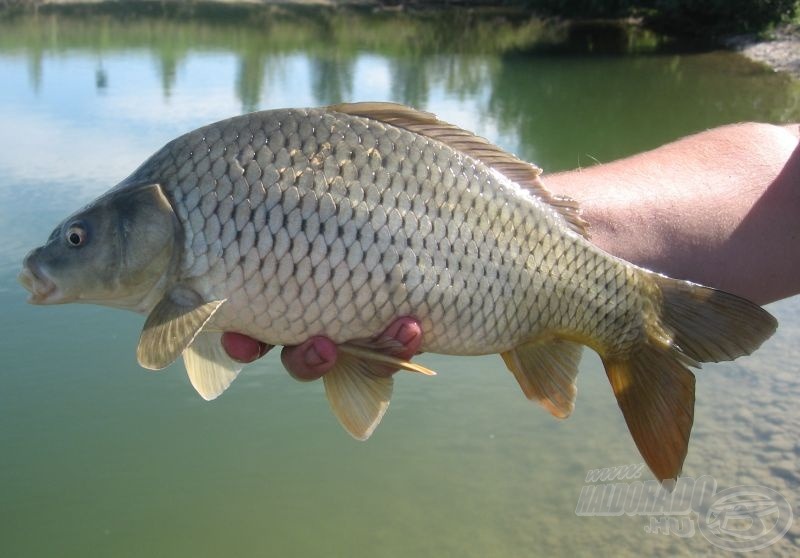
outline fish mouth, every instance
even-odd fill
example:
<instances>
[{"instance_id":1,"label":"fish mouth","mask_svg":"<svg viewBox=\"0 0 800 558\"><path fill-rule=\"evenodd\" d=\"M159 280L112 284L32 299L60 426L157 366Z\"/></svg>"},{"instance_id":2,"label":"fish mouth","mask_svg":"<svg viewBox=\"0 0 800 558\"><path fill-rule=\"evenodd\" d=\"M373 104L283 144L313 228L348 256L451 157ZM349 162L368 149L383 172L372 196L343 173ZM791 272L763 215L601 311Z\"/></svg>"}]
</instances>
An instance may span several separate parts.
<instances>
[{"instance_id":1,"label":"fish mouth","mask_svg":"<svg viewBox=\"0 0 800 558\"><path fill-rule=\"evenodd\" d=\"M33 262L26 258L23 269L19 274L18 279L22 286L31 293L27 301L32 304L53 304L59 302L58 288L54 282Z\"/></svg>"}]
</instances>

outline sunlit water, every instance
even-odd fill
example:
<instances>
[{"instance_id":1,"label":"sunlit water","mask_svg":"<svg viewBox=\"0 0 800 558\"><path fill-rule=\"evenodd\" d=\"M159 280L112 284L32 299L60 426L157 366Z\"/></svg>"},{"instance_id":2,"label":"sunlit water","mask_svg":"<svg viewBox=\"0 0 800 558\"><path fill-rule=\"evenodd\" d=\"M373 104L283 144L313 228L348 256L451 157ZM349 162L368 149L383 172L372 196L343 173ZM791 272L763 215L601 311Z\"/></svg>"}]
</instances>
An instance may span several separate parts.
<instances>
[{"instance_id":1,"label":"sunlit water","mask_svg":"<svg viewBox=\"0 0 800 558\"><path fill-rule=\"evenodd\" d=\"M405 16L334 18L329 22L264 15L259 26L172 21L159 18L61 18L41 15L0 24L0 349L0 556L494 556L724 554L698 533L688 538L646 532L646 517L577 517L575 509L588 469L641 462L595 355L587 354L582 365L575 414L561 423L524 398L498 357L456 358L424 355L419 360L440 372L438 378L399 376L390 412L369 443L353 442L329 412L320 383L300 384L288 378L275 354L248 368L221 399L207 404L195 394L179 365L155 374L138 368L134 354L142 317L91 306L32 307L15 278L25 252L44 241L55 223L117 182L166 141L194 127L252 109L323 104L345 100L391 100L412 103L485 136L550 170L584 166L633 153L711 126L743 120L800 121L800 85L726 52L682 54L641 36L639 54L590 54L536 47L538 40L559 41L533 23L433 26ZM714 475L720 488L752 483L778 490L799 511L800 298L770 306L782 324L777 334L754 356L730 364L706 366L698 375L695 426L684 475ZM765 554L796 555L800 528L796 526Z\"/></svg>"}]
</instances>

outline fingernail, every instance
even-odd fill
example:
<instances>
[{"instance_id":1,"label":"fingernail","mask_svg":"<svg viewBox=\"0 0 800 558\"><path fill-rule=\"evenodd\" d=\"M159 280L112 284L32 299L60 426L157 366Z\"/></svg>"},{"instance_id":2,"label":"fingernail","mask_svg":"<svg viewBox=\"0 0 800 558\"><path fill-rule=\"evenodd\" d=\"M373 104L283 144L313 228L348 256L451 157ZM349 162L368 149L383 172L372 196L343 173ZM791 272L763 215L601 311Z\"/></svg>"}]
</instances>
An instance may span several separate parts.
<instances>
[{"instance_id":1,"label":"fingernail","mask_svg":"<svg viewBox=\"0 0 800 558\"><path fill-rule=\"evenodd\" d=\"M403 324L400 328L395 336L396 340L405 345L410 343L416 336L417 331L408 324Z\"/></svg>"},{"instance_id":2,"label":"fingernail","mask_svg":"<svg viewBox=\"0 0 800 558\"><path fill-rule=\"evenodd\" d=\"M304 362L306 366L312 367L317 366L323 363L323 359L313 344L306 351L304 357Z\"/></svg>"}]
</instances>

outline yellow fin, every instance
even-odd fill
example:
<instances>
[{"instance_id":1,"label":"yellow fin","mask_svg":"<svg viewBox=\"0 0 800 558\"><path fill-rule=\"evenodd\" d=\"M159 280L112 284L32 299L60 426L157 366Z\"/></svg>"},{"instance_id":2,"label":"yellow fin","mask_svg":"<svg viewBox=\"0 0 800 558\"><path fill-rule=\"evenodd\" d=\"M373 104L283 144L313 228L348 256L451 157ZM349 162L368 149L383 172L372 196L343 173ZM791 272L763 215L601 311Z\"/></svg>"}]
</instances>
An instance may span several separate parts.
<instances>
[{"instance_id":1,"label":"yellow fin","mask_svg":"<svg viewBox=\"0 0 800 558\"><path fill-rule=\"evenodd\" d=\"M345 351L337 357L335 367L324 375L323 379L327 397L334 414L348 433L355 438L362 441L369 438L381 420L389 405L393 388L393 381L391 377L378 376L371 371L369 364L362 359Z\"/></svg>"},{"instance_id":2,"label":"yellow fin","mask_svg":"<svg viewBox=\"0 0 800 558\"><path fill-rule=\"evenodd\" d=\"M635 443L647 464L659 480L674 479L679 475L686 455L693 420L695 376L686 366L699 367L701 362L715 362L734 359L752 352L774 333L778 323L774 317L757 305L732 294L643 270L643 277L650 279L661 292L653 291L658 302L658 320L649 324L647 341L628 354L602 356L606 372Z\"/></svg>"},{"instance_id":3,"label":"yellow fin","mask_svg":"<svg viewBox=\"0 0 800 558\"><path fill-rule=\"evenodd\" d=\"M344 103L327 107L331 111L372 119L396 126L441 142L456 150L482 162L528 190L562 215L573 230L588 238L588 223L582 219L578 203L571 198L551 194L545 187L540 178L541 169L492 144L487 140L459 127L440 120L432 113L420 111L398 103L378 102L362 102L360 103Z\"/></svg>"},{"instance_id":4,"label":"yellow fin","mask_svg":"<svg viewBox=\"0 0 800 558\"><path fill-rule=\"evenodd\" d=\"M174 361L190 344L224 302L220 300L204 303L193 293L174 291L165 296L155 307L146 320L140 338L137 350L137 358L140 365L145 368L156 370L162 369Z\"/></svg>"},{"instance_id":5,"label":"yellow fin","mask_svg":"<svg viewBox=\"0 0 800 558\"><path fill-rule=\"evenodd\" d=\"M560 339L548 339L523 344L501 354L506 365L514 375L527 398L538 402L557 418L567 418L573 410L577 390L575 382L582 351L582 346L576 343Z\"/></svg>"},{"instance_id":6,"label":"yellow fin","mask_svg":"<svg viewBox=\"0 0 800 558\"><path fill-rule=\"evenodd\" d=\"M383 341L361 341L357 340L348 342L339 346L337 350L359 358L372 361L410 372L414 372L429 376L435 376L436 372L421 365L395 357L384 351L390 351L394 348L398 348L402 346L395 341L391 340Z\"/></svg>"},{"instance_id":7,"label":"yellow fin","mask_svg":"<svg viewBox=\"0 0 800 558\"><path fill-rule=\"evenodd\" d=\"M612 388L634 441L643 458L658 480L676 479L680 472L686 455L693 418L695 394L695 377L678 359L671 351L645 344L628 358L604 358L603 362Z\"/></svg>"},{"instance_id":8,"label":"yellow fin","mask_svg":"<svg viewBox=\"0 0 800 558\"><path fill-rule=\"evenodd\" d=\"M681 352L697 362L715 362L731 360L749 354L758 348L762 342L773 334L777 327L777 320L765 310L756 304L730 293L651 273L661 290L662 300L661 319L672 338L672 344Z\"/></svg>"},{"instance_id":9,"label":"yellow fin","mask_svg":"<svg viewBox=\"0 0 800 558\"><path fill-rule=\"evenodd\" d=\"M221 342L222 332L203 332L197 335L191 344L183 353L183 360L191 383L198 393L207 401L215 399L224 392L237 377L244 364L232 360L223 349Z\"/></svg>"}]
</instances>

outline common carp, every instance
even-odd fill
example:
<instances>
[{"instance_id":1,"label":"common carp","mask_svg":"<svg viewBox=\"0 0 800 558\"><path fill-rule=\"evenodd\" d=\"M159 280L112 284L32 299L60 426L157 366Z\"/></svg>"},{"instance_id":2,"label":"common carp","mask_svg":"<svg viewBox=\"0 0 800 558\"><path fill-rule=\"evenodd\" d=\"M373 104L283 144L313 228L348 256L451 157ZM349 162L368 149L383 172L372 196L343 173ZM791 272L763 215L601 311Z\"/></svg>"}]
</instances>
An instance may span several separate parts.
<instances>
[{"instance_id":1,"label":"common carp","mask_svg":"<svg viewBox=\"0 0 800 558\"><path fill-rule=\"evenodd\" d=\"M677 478L685 458L694 413L694 367L751 353L777 329L776 320L759 306L734 295L656 274L603 252L590 242L576 201L547 192L540 178L540 169L470 133L426 113L393 103L354 103L319 108L270 110L239 116L200 128L169 142L114 188L62 222L43 246L26 255L20 279L34 304L93 303L133 310L147 315L137 350L139 364L160 370L182 355L192 384L206 400L218 397L243 367L225 354L220 343L222 331L239 332L273 345L293 345L322 334L343 345L335 368L324 376L325 390L334 414L353 437L366 440L384 415L392 393L392 380L371 372L379 363L430 374L427 368L391 357L371 338L399 316L415 316L424 331L422 351L459 355L500 354L526 395L562 419L573 411L582 345L598 352L634 441L657 479Z\"/></svg>"}]
</instances>

